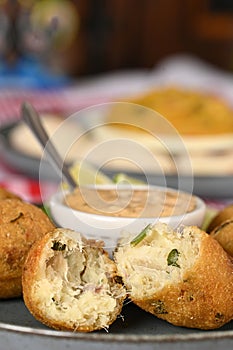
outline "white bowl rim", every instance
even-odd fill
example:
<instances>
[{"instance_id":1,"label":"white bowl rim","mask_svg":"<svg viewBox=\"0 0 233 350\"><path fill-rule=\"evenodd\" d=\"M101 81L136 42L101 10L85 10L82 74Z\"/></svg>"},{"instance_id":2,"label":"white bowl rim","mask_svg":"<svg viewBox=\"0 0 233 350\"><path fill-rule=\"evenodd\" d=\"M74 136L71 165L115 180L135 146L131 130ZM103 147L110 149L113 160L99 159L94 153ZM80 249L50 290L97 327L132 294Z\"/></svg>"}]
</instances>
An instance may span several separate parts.
<instances>
[{"instance_id":1,"label":"white bowl rim","mask_svg":"<svg viewBox=\"0 0 233 350\"><path fill-rule=\"evenodd\" d=\"M196 199L196 207L192 211L178 215L164 216L161 218L164 220L171 218L172 219L181 219L185 216L186 217L192 215L198 214L198 212L201 212L206 209L206 204L201 198L194 194L189 193L182 190L173 189L173 188L154 185L146 184L139 185L129 184L98 184L94 185L84 185L79 187L82 188L108 189L117 188L135 188L141 190L150 188L164 191L168 191L190 195ZM120 220L126 223L136 219L137 220L152 220L159 219L159 216L149 217L130 217L114 216L89 213L72 208L62 202L64 198L70 191L62 189L52 195L49 201L49 207L57 205L67 211L71 211L80 215L90 217L97 220L113 221Z\"/></svg>"}]
</instances>

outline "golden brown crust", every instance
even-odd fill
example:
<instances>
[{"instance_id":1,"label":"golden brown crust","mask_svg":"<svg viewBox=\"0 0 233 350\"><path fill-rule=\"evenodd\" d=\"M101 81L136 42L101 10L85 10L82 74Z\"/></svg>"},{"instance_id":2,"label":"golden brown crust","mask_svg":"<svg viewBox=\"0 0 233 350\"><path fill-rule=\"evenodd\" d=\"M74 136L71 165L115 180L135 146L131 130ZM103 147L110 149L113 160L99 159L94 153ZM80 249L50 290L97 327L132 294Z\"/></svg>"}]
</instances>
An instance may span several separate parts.
<instances>
[{"instance_id":1,"label":"golden brown crust","mask_svg":"<svg viewBox=\"0 0 233 350\"><path fill-rule=\"evenodd\" d=\"M15 298L20 296L22 292L21 281L21 276L19 277L6 279L0 280L0 299L4 299Z\"/></svg>"},{"instance_id":2,"label":"golden brown crust","mask_svg":"<svg viewBox=\"0 0 233 350\"><path fill-rule=\"evenodd\" d=\"M232 219L224 221L212 231L211 231L210 235L219 242L219 243L227 253L233 257L233 217Z\"/></svg>"},{"instance_id":3,"label":"golden brown crust","mask_svg":"<svg viewBox=\"0 0 233 350\"><path fill-rule=\"evenodd\" d=\"M0 200L4 200L6 199L13 198L21 200L20 196L17 195L8 190L3 188L4 187L0 187Z\"/></svg>"},{"instance_id":4,"label":"golden brown crust","mask_svg":"<svg viewBox=\"0 0 233 350\"><path fill-rule=\"evenodd\" d=\"M223 222L227 220L232 218L233 220L233 204L230 204L221 210L215 215L211 221L208 226L207 231L208 232L210 233L212 231L217 227Z\"/></svg>"},{"instance_id":5,"label":"golden brown crust","mask_svg":"<svg viewBox=\"0 0 233 350\"><path fill-rule=\"evenodd\" d=\"M44 313L41 309L38 302L33 298L32 292L32 288L33 284L37 282L37 271L39 264L40 266L40 261L43 249L44 249L44 245L48 242L50 233L48 233L43 237L34 243L29 252L25 261L22 275L23 297L25 304L32 315L38 320L48 326L59 330L63 329L59 327L59 322L52 321L44 317Z\"/></svg>"},{"instance_id":6,"label":"golden brown crust","mask_svg":"<svg viewBox=\"0 0 233 350\"><path fill-rule=\"evenodd\" d=\"M175 284L171 284L165 287L147 300L136 300L132 298L133 302L143 309L175 325L194 328L208 329L212 329L220 327L231 320L233 317L233 302L232 298L233 292L233 266L228 256L217 242L209 236L203 234L203 238L201 244L200 256L191 270L186 272L182 282Z\"/></svg>"},{"instance_id":7,"label":"golden brown crust","mask_svg":"<svg viewBox=\"0 0 233 350\"><path fill-rule=\"evenodd\" d=\"M21 281L22 267L28 251L33 243L39 238L54 227L54 226L45 213L39 208L31 204L19 200L15 198L11 198L0 201L0 242L1 240L0 249L0 282L2 286L0 294L0 298L7 298L21 296Z\"/></svg>"},{"instance_id":8,"label":"golden brown crust","mask_svg":"<svg viewBox=\"0 0 233 350\"><path fill-rule=\"evenodd\" d=\"M98 252L98 258L93 263L92 270L102 262L104 262L106 271L105 271L110 287L109 291L115 294L116 304L113 310L108 309L106 303L103 303L103 308L99 312L107 315L107 323L103 326L98 319L93 318L93 322L89 323L89 318L93 316L88 314L88 321L85 320L85 312L88 312L82 304L78 305L79 296L75 297L77 303L71 302L71 315L76 309L77 315L81 310L83 313L83 320L71 318L67 319L63 314L61 303L55 312L51 312L51 294L46 295L45 300L39 293L37 288L41 281L41 269L46 270L44 260L48 264L49 259L47 255L48 251L47 246L51 247L51 242L54 242L53 238L58 230L64 229L55 229L48 233L35 243L30 250L25 262L22 276L23 294L24 301L31 314L38 320L49 327L59 330L63 330L83 332L90 332L107 327L112 324L120 313L123 306L123 302L125 298L125 291L122 285L116 282L116 265L108 256L108 255L99 244L92 241L87 241L83 238L91 247L88 251L83 248L82 253L85 257L89 253ZM55 286L54 281L47 279L47 285L50 291L53 290L59 297L59 304L63 294L63 298L67 301L70 296L67 291L64 294L64 289ZM95 305L96 299L90 297L89 304ZM95 297L102 299L103 295L101 293L98 297L98 291ZM82 288L85 289L89 282L84 282ZM70 271L66 273L71 278ZM61 251L60 254L60 259L63 259ZM57 255L56 251L52 259ZM47 272L44 274L48 277ZM91 288L90 284L87 289ZM101 318L101 314L97 317Z\"/></svg>"}]
</instances>

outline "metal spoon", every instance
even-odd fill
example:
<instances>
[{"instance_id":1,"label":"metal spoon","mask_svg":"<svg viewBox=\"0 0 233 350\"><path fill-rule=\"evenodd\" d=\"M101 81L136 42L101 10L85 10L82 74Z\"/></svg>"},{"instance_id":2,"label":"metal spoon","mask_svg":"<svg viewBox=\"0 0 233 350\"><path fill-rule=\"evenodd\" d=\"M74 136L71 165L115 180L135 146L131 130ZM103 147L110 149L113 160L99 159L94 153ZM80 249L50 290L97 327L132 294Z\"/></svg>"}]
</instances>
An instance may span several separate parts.
<instances>
[{"instance_id":1,"label":"metal spoon","mask_svg":"<svg viewBox=\"0 0 233 350\"><path fill-rule=\"evenodd\" d=\"M49 137L41 122L39 114L37 112L31 104L27 102L23 102L21 110L22 118L31 130L44 150L50 162L56 169L60 175L62 174L65 179L71 190L78 186L77 185L70 173L68 168L64 161L56 149Z\"/></svg>"}]
</instances>

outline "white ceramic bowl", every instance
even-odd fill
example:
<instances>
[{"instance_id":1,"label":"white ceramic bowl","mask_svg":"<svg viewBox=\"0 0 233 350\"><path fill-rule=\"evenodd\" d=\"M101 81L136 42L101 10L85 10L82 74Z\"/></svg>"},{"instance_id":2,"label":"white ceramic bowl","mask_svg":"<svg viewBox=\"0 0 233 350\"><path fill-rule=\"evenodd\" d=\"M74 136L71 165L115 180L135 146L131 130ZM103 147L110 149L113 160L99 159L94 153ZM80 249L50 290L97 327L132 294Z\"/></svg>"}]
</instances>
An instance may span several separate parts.
<instances>
[{"instance_id":1,"label":"white ceramic bowl","mask_svg":"<svg viewBox=\"0 0 233 350\"><path fill-rule=\"evenodd\" d=\"M196 206L194 210L190 212L181 215L165 217L147 217L145 218L141 217L137 218L121 217L93 214L88 213L72 209L64 203L64 199L67 193L66 191L61 191L54 194L49 201L50 211L53 219L57 226L72 229L80 232L87 238L102 240L105 242L105 246L108 251L112 251L115 247L120 236L126 232L135 235L139 234L148 224L152 224L159 221L165 223L174 228L178 227L180 225L196 225L200 227L202 225L206 208L205 203L198 197L196 197ZM94 188L101 189L111 189L116 188L116 185L98 185ZM147 185L137 186L134 188L145 190L149 190ZM149 187L153 189L164 190L162 187L154 186ZM176 193L178 191L168 188L165 189ZM131 185L130 188L135 187Z\"/></svg>"}]
</instances>

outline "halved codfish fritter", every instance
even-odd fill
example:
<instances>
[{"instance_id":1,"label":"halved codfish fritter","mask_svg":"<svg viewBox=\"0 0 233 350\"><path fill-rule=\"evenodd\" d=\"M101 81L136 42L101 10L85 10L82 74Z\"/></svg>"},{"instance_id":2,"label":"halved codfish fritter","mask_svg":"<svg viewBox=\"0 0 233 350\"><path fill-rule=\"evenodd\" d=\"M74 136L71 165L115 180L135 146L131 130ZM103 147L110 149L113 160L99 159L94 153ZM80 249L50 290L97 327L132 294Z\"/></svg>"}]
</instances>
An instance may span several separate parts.
<instances>
[{"instance_id":1,"label":"halved codfish fritter","mask_svg":"<svg viewBox=\"0 0 233 350\"><path fill-rule=\"evenodd\" d=\"M196 227L183 227L176 231L170 228L165 224L159 224L149 227L136 238L121 244L115 253L115 258L118 268L118 273L122 278L132 301L141 308L177 326L205 329L213 329L221 326L233 319L233 265L231 259L218 242L205 232Z\"/></svg>"},{"instance_id":2,"label":"halved codfish fritter","mask_svg":"<svg viewBox=\"0 0 233 350\"><path fill-rule=\"evenodd\" d=\"M92 240L87 240L78 233L69 229L57 228L47 234L34 244L29 253L25 263L22 280L23 284L23 295L26 306L36 319L49 326L56 329L64 330L88 332L108 327L117 317L120 313L122 308L126 293L124 287L118 281L115 263L111 260L100 244Z\"/></svg>"}]
</instances>

